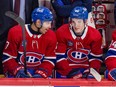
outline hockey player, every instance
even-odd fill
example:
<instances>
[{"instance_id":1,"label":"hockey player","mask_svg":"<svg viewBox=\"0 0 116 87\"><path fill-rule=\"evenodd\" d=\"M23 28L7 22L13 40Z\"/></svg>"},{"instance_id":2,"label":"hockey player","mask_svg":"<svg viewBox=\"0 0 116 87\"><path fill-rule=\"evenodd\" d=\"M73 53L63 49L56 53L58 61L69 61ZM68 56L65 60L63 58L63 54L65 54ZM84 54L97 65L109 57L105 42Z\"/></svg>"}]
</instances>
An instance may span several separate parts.
<instances>
[{"instance_id":1,"label":"hockey player","mask_svg":"<svg viewBox=\"0 0 116 87\"><path fill-rule=\"evenodd\" d=\"M110 80L116 81L116 61L115 63L116 59L116 29L114 32L113 30L112 36L112 40L107 53L105 60L105 62L107 69L105 72L105 78L109 79Z\"/></svg>"},{"instance_id":2,"label":"hockey player","mask_svg":"<svg viewBox=\"0 0 116 87\"><path fill-rule=\"evenodd\" d=\"M99 72L101 65L102 59L102 47L101 49L102 42L102 38L99 32L95 29L87 25L88 13L87 9L84 7L80 7L76 6L71 12L70 16L71 20L69 24L66 24L62 25L58 30L57 28L56 34L58 42L57 49L56 48L57 59L56 66L57 76L55 77L60 78L58 77L63 78L86 78L84 77L91 78L95 78L89 73L89 69L91 68L95 68L94 69Z\"/></svg>"},{"instance_id":3,"label":"hockey player","mask_svg":"<svg viewBox=\"0 0 116 87\"><path fill-rule=\"evenodd\" d=\"M19 78L25 78L29 77L36 78L45 78L50 77L55 64L54 63L56 59L55 51L54 50L56 46L56 37L55 33L51 30L50 31L52 20L53 20L53 16L51 12L48 8L44 7L40 7L33 10L32 15L32 24L25 25L26 37L26 54L27 70L27 74L24 73L24 57L23 53L22 36L22 30L20 25L18 25L10 29L8 36L8 37L5 48L3 53L2 64L3 62L4 72L5 76L10 78L14 77Z\"/></svg>"}]
</instances>

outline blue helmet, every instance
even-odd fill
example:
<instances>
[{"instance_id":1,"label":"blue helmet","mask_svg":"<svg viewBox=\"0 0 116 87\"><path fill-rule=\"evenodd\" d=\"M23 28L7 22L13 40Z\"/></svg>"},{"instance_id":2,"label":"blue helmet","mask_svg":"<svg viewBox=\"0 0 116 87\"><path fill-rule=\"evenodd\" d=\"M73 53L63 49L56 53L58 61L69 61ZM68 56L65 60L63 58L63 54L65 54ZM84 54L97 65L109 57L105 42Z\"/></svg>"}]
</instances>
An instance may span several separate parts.
<instances>
[{"instance_id":1,"label":"blue helmet","mask_svg":"<svg viewBox=\"0 0 116 87\"><path fill-rule=\"evenodd\" d=\"M76 18L85 20L88 19L88 12L86 8L84 7L80 7L78 6L76 7L72 10L70 14L70 18Z\"/></svg>"},{"instance_id":2,"label":"blue helmet","mask_svg":"<svg viewBox=\"0 0 116 87\"><path fill-rule=\"evenodd\" d=\"M48 8L44 7L37 7L39 8L35 8L33 11L31 17L32 15L32 22L36 22L38 19L43 23L45 21L52 21L53 19L53 14L52 13Z\"/></svg>"}]
</instances>

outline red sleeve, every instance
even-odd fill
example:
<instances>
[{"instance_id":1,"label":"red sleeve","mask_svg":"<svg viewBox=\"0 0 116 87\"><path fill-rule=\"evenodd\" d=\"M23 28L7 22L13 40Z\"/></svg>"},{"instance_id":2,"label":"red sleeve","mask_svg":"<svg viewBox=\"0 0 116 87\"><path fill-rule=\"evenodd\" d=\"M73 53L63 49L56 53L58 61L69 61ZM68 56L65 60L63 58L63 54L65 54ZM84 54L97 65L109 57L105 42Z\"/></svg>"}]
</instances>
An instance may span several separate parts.
<instances>
[{"instance_id":1,"label":"red sleeve","mask_svg":"<svg viewBox=\"0 0 116 87\"><path fill-rule=\"evenodd\" d=\"M64 28L63 26L57 30L56 33L58 44L57 42L57 47L56 52L57 58L56 67L58 72L63 75L67 75L69 73L70 69L69 64L66 58L65 54L67 50L67 39L65 37L66 31L65 30L67 27L66 25L65 29ZM65 35L64 32L64 31L65 31Z\"/></svg>"},{"instance_id":2,"label":"red sleeve","mask_svg":"<svg viewBox=\"0 0 116 87\"><path fill-rule=\"evenodd\" d=\"M52 73L53 68L54 69L56 58L55 50L57 41L55 33L51 32L51 33L48 37L47 35L47 39L46 39L48 43L47 46L45 53L44 59L41 65L39 65L39 68L42 68L46 70L49 77ZM50 36L50 37L49 38L49 36ZM51 39L51 37L52 37L52 38Z\"/></svg>"},{"instance_id":3,"label":"red sleeve","mask_svg":"<svg viewBox=\"0 0 116 87\"><path fill-rule=\"evenodd\" d=\"M4 50L3 55L2 61L3 63L4 70L9 72L13 73L14 69L18 66L18 64L15 59L17 58L17 52L19 44L20 43L21 43L18 37L19 37L20 34L21 36L20 32L14 30L17 30L17 27L20 31L20 27L18 26L14 26L16 27L11 28L8 34L8 36ZM16 33L17 32L19 33Z\"/></svg>"},{"instance_id":4,"label":"red sleeve","mask_svg":"<svg viewBox=\"0 0 116 87\"><path fill-rule=\"evenodd\" d=\"M114 40L112 40L111 45L110 43L109 49L106 56L105 61L106 67L107 65L108 70L110 70L114 68L116 68L116 41Z\"/></svg>"},{"instance_id":5,"label":"red sleeve","mask_svg":"<svg viewBox=\"0 0 116 87\"><path fill-rule=\"evenodd\" d=\"M90 67L97 69L99 72L100 66L101 68L102 58L103 51L102 48L102 38L99 32L97 31L95 35L94 34L95 38L94 36L93 41L91 45L91 53L89 54L93 57L89 60L90 62Z\"/></svg>"},{"instance_id":6,"label":"red sleeve","mask_svg":"<svg viewBox=\"0 0 116 87\"><path fill-rule=\"evenodd\" d=\"M56 53L65 53L67 48L67 46L65 36L64 36L62 31L58 30L56 32L57 42L58 40L57 46Z\"/></svg>"},{"instance_id":7,"label":"red sleeve","mask_svg":"<svg viewBox=\"0 0 116 87\"><path fill-rule=\"evenodd\" d=\"M99 55L103 54L102 43L102 38L99 32L97 30L96 34L93 34L97 37L93 38L93 41L91 45L91 53L96 54L94 55Z\"/></svg>"}]
</instances>

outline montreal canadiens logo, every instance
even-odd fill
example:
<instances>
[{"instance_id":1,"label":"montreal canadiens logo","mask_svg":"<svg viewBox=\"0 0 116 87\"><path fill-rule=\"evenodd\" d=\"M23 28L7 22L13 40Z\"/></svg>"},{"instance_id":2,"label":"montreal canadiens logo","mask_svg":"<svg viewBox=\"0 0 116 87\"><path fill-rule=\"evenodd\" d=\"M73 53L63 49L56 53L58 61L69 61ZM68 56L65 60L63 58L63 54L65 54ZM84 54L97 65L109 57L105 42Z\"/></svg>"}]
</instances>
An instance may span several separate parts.
<instances>
[{"instance_id":1,"label":"montreal canadiens logo","mask_svg":"<svg viewBox=\"0 0 116 87\"><path fill-rule=\"evenodd\" d=\"M27 52L26 55L27 66L29 67L33 67L37 66L41 64L41 61L43 57L43 55L41 54L36 53L32 52ZM20 60L21 63L24 64L24 55L21 55Z\"/></svg>"},{"instance_id":2,"label":"montreal canadiens logo","mask_svg":"<svg viewBox=\"0 0 116 87\"><path fill-rule=\"evenodd\" d=\"M89 53L89 51L84 49L72 50L74 49L70 49L67 51L68 59L73 62L78 63L84 62L88 60L88 56L87 56Z\"/></svg>"}]
</instances>

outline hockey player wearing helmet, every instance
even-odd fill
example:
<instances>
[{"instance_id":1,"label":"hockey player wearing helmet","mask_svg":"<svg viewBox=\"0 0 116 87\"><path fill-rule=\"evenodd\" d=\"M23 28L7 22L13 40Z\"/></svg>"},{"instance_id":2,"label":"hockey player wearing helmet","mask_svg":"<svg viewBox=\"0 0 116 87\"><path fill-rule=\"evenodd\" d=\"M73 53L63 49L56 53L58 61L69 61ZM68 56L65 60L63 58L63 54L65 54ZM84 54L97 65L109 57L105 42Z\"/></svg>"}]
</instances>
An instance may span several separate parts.
<instances>
[{"instance_id":1,"label":"hockey player wearing helmet","mask_svg":"<svg viewBox=\"0 0 116 87\"><path fill-rule=\"evenodd\" d=\"M95 70L99 72L101 66L102 60L102 47L101 49L102 43L102 38L99 32L95 29L87 25L88 13L86 8L84 7L79 7L77 6L71 11L70 16L70 22L69 24L65 24L60 27L56 32L56 36L57 36L58 43L56 51L57 58L56 65L56 69L57 73L56 77L61 78L63 77L68 78L95 78L90 74L89 70L90 68L94 68Z\"/></svg>"},{"instance_id":2,"label":"hockey player wearing helmet","mask_svg":"<svg viewBox=\"0 0 116 87\"><path fill-rule=\"evenodd\" d=\"M45 34L47 30L47 29L51 28L51 25L53 18L52 12L48 10L48 8L43 7L41 8L36 8L32 13L32 20L33 24L32 22L32 27L35 27L36 31L40 31L38 32L41 33ZM39 19L39 20L38 21L38 19Z\"/></svg>"},{"instance_id":3,"label":"hockey player wearing helmet","mask_svg":"<svg viewBox=\"0 0 116 87\"><path fill-rule=\"evenodd\" d=\"M49 28L51 28L51 24L53 19L53 16L51 12L48 8L44 7L38 7L40 8L35 8L32 13L32 24L29 24L25 25L26 41L26 56L27 70L27 74L24 73L24 59L22 41L22 30L20 25L15 26L9 30L8 38L6 42L6 45L4 49L2 61L4 68L4 73L6 77L12 78L47 78L51 76L52 72L53 69L55 64L54 65L56 58L55 52L54 50L56 46L56 36L54 32Z\"/></svg>"}]
</instances>

